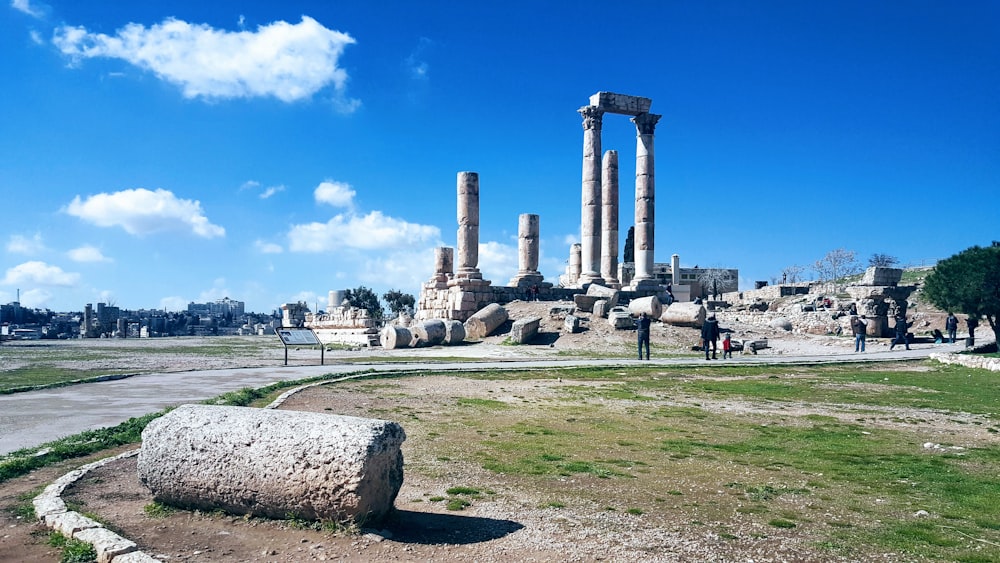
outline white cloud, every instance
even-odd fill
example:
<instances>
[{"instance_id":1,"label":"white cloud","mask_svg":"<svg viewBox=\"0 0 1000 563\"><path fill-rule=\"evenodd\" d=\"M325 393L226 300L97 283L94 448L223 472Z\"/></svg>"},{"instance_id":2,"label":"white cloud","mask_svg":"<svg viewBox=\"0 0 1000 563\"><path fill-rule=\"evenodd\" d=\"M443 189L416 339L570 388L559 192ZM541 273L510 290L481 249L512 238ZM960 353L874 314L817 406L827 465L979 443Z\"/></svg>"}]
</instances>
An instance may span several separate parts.
<instances>
[{"instance_id":1,"label":"white cloud","mask_svg":"<svg viewBox=\"0 0 1000 563\"><path fill-rule=\"evenodd\" d=\"M196 300L197 303L206 303L215 301L233 295L232 291L226 287L227 283L226 278L218 278L213 281L213 287L201 292Z\"/></svg>"},{"instance_id":2,"label":"white cloud","mask_svg":"<svg viewBox=\"0 0 1000 563\"><path fill-rule=\"evenodd\" d=\"M20 301L21 305L28 308L47 308L53 296L51 292L45 289L39 288L35 288L21 292Z\"/></svg>"},{"instance_id":3,"label":"white cloud","mask_svg":"<svg viewBox=\"0 0 1000 563\"><path fill-rule=\"evenodd\" d=\"M429 77L429 63L424 58L425 51L432 45L432 41L425 37L421 37L416 48L404 59L404 64L408 71L411 78L418 80L427 80Z\"/></svg>"},{"instance_id":4,"label":"white cloud","mask_svg":"<svg viewBox=\"0 0 1000 563\"><path fill-rule=\"evenodd\" d=\"M160 299L159 308L164 311L173 312L186 311L189 300L178 296L169 296Z\"/></svg>"},{"instance_id":5,"label":"white cloud","mask_svg":"<svg viewBox=\"0 0 1000 563\"><path fill-rule=\"evenodd\" d=\"M416 224L386 216L376 210L364 216L359 216L349 213L337 215L325 223L317 222L292 226L288 234L290 250L294 252L333 252L345 249L372 250L393 248L405 246L419 247L440 239L440 230L434 226Z\"/></svg>"},{"instance_id":6,"label":"white cloud","mask_svg":"<svg viewBox=\"0 0 1000 563\"><path fill-rule=\"evenodd\" d=\"M261 186L260 182L253 180L249 180L245 182L239 187L240 191L247 190L254 190Z\"/></svg>"},{"instance_id":7,"label":"white cloud","mask_svg":"<svg viewBox=\"0 0 1000 563\"><path fill-rule=\"evenodd\" d=\"M401 289L405 292L419 291L420 284L431 278L434 270L434 248L430 246L426 248L395 252L383 257L374 257L366 258L361 268L352 277L357 276L359 281L370 286Z\"/></svg>"},{"instance_id":8,"label":"white cloud","mask_svg":"<svg viewBox=\"0 0 1000 563\"><path fill-rule=\"evenodd\" d=\"M113 262L113 260L103 255L100 249L90 245L85 245L71 250L67 252L69 258L77 262Z\"/></svg>"},{"instance_id":9,"label":"white cloud","mask_svg":"<svg viewBox=\"0 0 1000 563\"><path fill-rule=\"evenodd\" d=\"M278 254L283 252L283 248L278 244L266 242L259 239L255 241L254 245L258 252L265 254Z\"/></svg>"},{"instance_id":10,"label":"white cloud","mask_svg":"<svg viewBox=\"0 0 1000 563\"><path fill-rule=\"evenodd\" d=\"M301 22L294 24L281 21L258 27L256 31L229 31L169 18L148 28L141 24L131 23L118 30L114 36L90 32L82 27L63 26L55 30L54 45L75 61L96 57L117 58L155 73L159 78L180 86L185 97L214 99L262 97L271 96L286 102L307 99L325 87L333 85L342 110L358 107L357 102L343 97L349 75L337 65L345 47L356 42L350 35L329 29L307 16L302 16Z\"/></svg>"},{"instance_id":11,"label":"white cloud","mask_svg":"<svg viewBox=\"0 0 1000 563\"><path fill-rule=\"evenodd\" d=\"M47 7L38 5L30 0L11 0L11 7L26 14L36 18L42 18L45 14Z\"/></svg>"},{"instance_id":12,"label":"white cloud","mask_svg":"<svg viewBox=\"0 0 1000 563\"><path fill-rule=\"evenodd\" d=\"M28 238L21 235L12 235L7 244L6 249L9 253L29 255L36 255L46 250L40 233L36 233L32 238Z\"/></svg>"},{"instance_id":13,"label":"white cloud","mask_svg":"<svg viewBox=\"0 0 1000 563\"><path fill-rule=\"evenodd\" d=\"M568 234L564 236L563 241L566 246L570 246L574 244L580 243L580 237L578 232L574 234Z\"/></svg>"},{"instance_id":14,"label":"white cloud","mask_svg":"<svg viewBox=\"0 0 1000 563\"><path fill-rule=\"evenodd\" d=\"M40 46L45 44L45 40L40 33L36 30L29 30L29 37L34 44Z\"/></svg>"},{"instance_id":15,"label":"white cloud","mask_svg":"<svg viewBox=\"0 0 1000 563\"><path fill-rule=\"evenodd\" d=\"M101 227L121 226L128 234L143 235L165 231L189 231L198 236L206 238L221 237L225 235L225 228L210 223L204 214L198 201L177 198L172 192L160 188L155 191L140 188L110 193L100 193L83 200L77 195L65 210L69 214Z\"/></svg>"},{"instance_id":16,"label":"white cloud","mask_svg":"<svg viewBox=\"0 0 1000 563\"><path fill-rule=\"evenodd\" d=\"M492 241L479 244L478 267L482 273L484 278L494 280L494 282L503 285L518 272L518 252L517 247L497 242Z\"/></svg>"},{"instance_id":17,"label":"white cloud","mask_svg":"<svg viewBox=\"0 0 1000 563\"><path fill-rule=\"evenodd\" d=\"M356 193L349 184L330 180L326 180L319 185L314 191L314 195L316 202L329 204L335 207L350 208L353 206L353 199Z\"/></svg>"},{"instance_id":18,"label":"white cloud","mask_svg":"<svg viewBox=\"0 0 1000 563\"><path fill-rule=\"evenodd\" d=\"M0 284L5 285L33 285L69 287L75 285L81 276L77 273L65 272L61 268L39 261L29 261L8 269L5 276Z\"/></svg>"},{"instance_id":19,"label":"white cloud","mask_svg":"<svg viewBox=\"0 0 1000 563\"><path fill-rule=\"evenodd\" d=\"M284 185L277 186L271 186L265 189L259 196L262 199L267 199L276 194L285 190L286 189Z\"/></svg>"}]
</instances>

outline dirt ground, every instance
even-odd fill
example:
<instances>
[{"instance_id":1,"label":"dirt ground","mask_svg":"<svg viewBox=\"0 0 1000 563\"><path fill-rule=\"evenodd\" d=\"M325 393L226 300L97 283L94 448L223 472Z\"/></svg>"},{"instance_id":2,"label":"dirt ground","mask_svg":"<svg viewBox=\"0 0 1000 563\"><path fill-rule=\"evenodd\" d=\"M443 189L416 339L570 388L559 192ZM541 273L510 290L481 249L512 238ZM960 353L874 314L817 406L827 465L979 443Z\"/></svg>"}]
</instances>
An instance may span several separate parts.
<instances>
[{"instance_id":1,"label":"dirt ground","mask_svg":"<svg viewBox=\"0 0 1000 563\"><path fill-rule=\"evenodd\" d=\"M143 510L153 499L136 477L134 457L98 468L67 491L64 497L74 510L97 517L111 529L136 542L147 553L164 561L208 561L225 563L243 561L549 561L651 560L688 561L830 561L829 553L816 553L807 534L793 530L755 530L752 522L735 523L731 532L742 540L725 542L714 532L694 531L683 522L662 515L638 517L586 503L560 510L540 508L546 492L529 489L516 479L490 473L473 464L450 464L447 469L408 471L396 503L397 513L379 529L344 532L316 530L286 522L179 511L154 519ZM508 308L513 318L537 312L543 319L539 340L533 346L506 346L504 334L488 337L483 344L436 351L437 355L453 356L472 353L483 357L585 355L630 357L634 350L634 331L613 331L604 320L591 319L582 333L571 335L561 331L561 320L547 316L548 304L512 304ZM23 507L48 483L90 460L75 460L0 484L0 562L58 561L58 551L45 543L49 532L25 514ZM780 333L765 327L733 326L745 336L769 338L772 346L762 354L852 353L852 339ZM332 393L324 386L295 395L280 408L365 416L388 398ZM428 495L442 494L457 483L481 483L496 492L485 502L477 502L462 512L447 511L441 503L427 502ZM492 382L471 384L462 378L442 378L433 384L402 378L404 385L420 385L416 400L433 402L436 398L479 393ZM654 355L688 353L699 337L695 329L655 325L652 334ZM555 482L552 486L600 489L607 486L606 480L575 478L570 482ZM413 436L403 445L407 462L421 459L420 438ZM970 426L941 419L937 431L944 437ZM752 415L760 406L702 403L699 408L744 409ZM532 384L516 391L526 397L545 395L545 385ZM414 350L414 356L435 354L431 350ZM898 413L887 413L886 422L900 417ZM371 354L384 355L400 352L375 350ZM111 456L117 452L104 452L94 458Z\"/></svg>"}]
</instances>

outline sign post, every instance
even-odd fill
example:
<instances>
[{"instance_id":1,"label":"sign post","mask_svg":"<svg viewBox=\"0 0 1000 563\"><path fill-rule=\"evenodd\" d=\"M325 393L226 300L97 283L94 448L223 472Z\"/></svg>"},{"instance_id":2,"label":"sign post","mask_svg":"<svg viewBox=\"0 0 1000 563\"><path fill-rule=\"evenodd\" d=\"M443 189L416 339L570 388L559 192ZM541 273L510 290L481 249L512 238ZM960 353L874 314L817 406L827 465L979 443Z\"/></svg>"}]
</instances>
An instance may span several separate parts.
<instances>
[{"instance_id":1,"label":"sign post","mask_svg":"<svg viewBox=\"0 0 1000 563\"><path fill-rule=\"evenodd\" d=\"M288 365L288 346L319 346L321 353L321 365L325 365L325 348L319 340L317 336L311 329L305 328L275 328L275 332L283 343L285 351L284 365Z\"/></svg>"}]
</instances>

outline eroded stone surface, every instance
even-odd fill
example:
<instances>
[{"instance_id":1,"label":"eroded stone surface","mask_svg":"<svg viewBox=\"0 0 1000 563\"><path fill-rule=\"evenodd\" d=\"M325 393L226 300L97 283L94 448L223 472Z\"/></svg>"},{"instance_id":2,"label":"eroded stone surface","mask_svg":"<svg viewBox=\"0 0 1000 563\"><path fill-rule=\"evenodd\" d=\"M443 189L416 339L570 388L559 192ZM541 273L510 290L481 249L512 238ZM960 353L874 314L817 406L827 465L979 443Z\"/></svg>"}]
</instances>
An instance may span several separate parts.
<instances>
[{"instance_id":1,"label":"eroded stone surface","mask_svg":"<svg viewBox=\"0 0 1000 563\"><path fill-rule=\"evenodd\" d=\"M203 405L185 405L150 423L142 433L143 443L137 460L139 478L159 502L184 507L281 518L292 516L312 520L345 520L378 522L390 511L403 480L403 459L400 447L406 436L399 423L328 414Z\"/></svg>"}]
</instances>

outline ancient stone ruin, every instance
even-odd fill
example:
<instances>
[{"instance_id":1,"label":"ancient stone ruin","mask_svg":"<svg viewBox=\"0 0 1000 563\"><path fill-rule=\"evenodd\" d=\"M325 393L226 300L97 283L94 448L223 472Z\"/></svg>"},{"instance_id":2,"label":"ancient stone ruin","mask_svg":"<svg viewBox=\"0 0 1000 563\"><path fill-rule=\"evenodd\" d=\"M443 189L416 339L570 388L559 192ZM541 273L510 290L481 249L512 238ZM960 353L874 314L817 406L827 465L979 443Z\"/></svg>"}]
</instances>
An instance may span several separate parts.
<instances>
[{"instance_id":1,"label":"ancient stone ruin","mask_svg":"<svg viewBox=\"0 0 1000 563\"><path fill-rule=\"evenodd\" d=\"M406 436L401 426L394 422L318 413L204 405L184 405L151 422L142 433L142 446L137 460L139 478L159 503L208 511L221 510L233 514L286 518L377 523L389 513L403 481L403 458L400 447Z\"/></svg>"}]
</instances>

